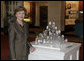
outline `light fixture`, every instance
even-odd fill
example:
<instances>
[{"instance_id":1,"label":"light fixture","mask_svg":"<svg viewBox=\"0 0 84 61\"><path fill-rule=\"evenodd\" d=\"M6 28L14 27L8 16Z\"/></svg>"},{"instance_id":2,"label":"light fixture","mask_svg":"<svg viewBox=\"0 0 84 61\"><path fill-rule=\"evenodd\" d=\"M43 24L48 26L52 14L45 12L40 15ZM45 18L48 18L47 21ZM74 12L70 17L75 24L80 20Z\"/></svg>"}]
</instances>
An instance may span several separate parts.
<instances>
[{"instance_id":1,"label":"light fixture","mask_svg":"<svg viewBox=\"0 0 84 61\"><path fill-rule=\"evenodd\" d=\"M83 11L80 11L80 13L83 13Z\"/></svg>"},{"instance_id":2,"label":"light fixture","mask_svg":"<svg viewBox=\"0 0 84 61\"><path fill-rule=\"evenodd\" d=\"M24 21L27 22L31 22L30 18L25 18Z\"/></svg>"}]
</instances>

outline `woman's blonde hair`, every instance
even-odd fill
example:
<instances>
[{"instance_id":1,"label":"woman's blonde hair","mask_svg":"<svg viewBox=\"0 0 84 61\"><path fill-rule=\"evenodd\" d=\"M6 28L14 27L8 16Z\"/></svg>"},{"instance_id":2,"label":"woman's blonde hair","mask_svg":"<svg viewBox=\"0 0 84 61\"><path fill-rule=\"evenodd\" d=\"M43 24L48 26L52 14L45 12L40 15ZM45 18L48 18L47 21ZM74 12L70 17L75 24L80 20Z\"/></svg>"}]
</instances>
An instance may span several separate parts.
<instances>
[{"instance_id":1,"label":"woman's blonde hair","mask_svg":"<svg viewBox=\"0 0 84 61\"><path fill-rule=\"evenodd\" d=\"M14 11L14 15L16 15L16 13L20 11L24 11L25 12L25 16L27 12L25 8L21 6L18 6Z\"/></svg>"}]
</instances>

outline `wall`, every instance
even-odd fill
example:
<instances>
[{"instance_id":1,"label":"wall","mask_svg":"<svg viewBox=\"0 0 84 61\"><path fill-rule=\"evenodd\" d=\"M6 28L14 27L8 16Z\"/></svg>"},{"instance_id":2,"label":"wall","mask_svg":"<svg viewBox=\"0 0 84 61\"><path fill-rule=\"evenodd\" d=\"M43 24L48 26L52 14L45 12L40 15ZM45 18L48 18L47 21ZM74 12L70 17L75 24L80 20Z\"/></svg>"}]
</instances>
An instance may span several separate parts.
<instances>
[{"instance_id":1,"label":"wall","mask_svg":"<svg viewBox=\"0 0 84 61\"><path fill-rule=\"evenodd\" d=\"M5 5L4 1L1 1L1 28L4 28L4 21L5 9Z\"/></svg>"},{"instance_id":2,"label":"wall","mask_svg":"<svg viewBox=\"0 0 84 61\"><path fill-rule=\"evenodd\" d=\"M15 10L17 6L23 6L23 2L21 1L8 1L7 7L8 5L7 10L8 8L8 13L13 14L14 14L14 10Z\"/></svg>"},{"instance_id":3,"label":"wall","mask_svg":"<svg viewBox=\"0 0 84 61\"><path fill-rule=\"evenodd\" d=\"M36 18L35 21L36 19L35 24L35 26L40 26L40 20L39 22L40 16L39 17L40 13L39 11L40 11L39 5L40 6L38 2L36 2L36 16L35 14Z\"/></svg>"},{"instance_id":4,"label":"wall","mask_svg":"<svg viewBox=\"0 0 84 61\"><path fill-rule=\"evenodd\" d=\"M40 11L39 7L40 9L40 6L48 6L48 22L54 18L55 20L56 25L58 28L59 29L62 31L64 31L64 26L65 22L64 24L65 14L65 1L45 1L47 2L43 1L44 2L36 2L36 21L35 25L38 26L40 26L39 19L40 21L40 15L39 17L40 13L39 11Z\"/></svg>"},{"instance_id":5,"label":"wall","mask_svg":"<svg viewBox=\"0 0 84 61\"><path fill-rule=\"evenodd\" d=\"M27 14L30 13L30 3L31 2L27 1L22 2L24 3L24 7L26 8L27 12Z\"/></svg>"},{"instance_id":6,"label":"wall","mask_svg":"<svg viewBox=\"0 0 84 61\"><path fill-rule=\"evenodd\" d=\"M64 31L65 29L65 1L61 2L61 30Z\"/></svg>"},{"instance_id":7,"label":"wall","mask_svg":"<svg viewBox=\"0 0 84 61\"><path fill-rule=\"evenodd\" d=\"M36 4L36 19L35 26L40 26L40 6L48 6L48 3L45 1L39 2L41 1L37 1Z\"/></svg>"},{"instance_id":8,"label":"wall","mask_svg":"<svg viewBox=\"0 0 84 61\"><path fill-rule=\"evenodd\" d=\"M64 30L64 13L61 12L65 12L63 8L65 8L65 6L62 6L64 2L62 1L50 1L52 2L48 2L48 22L52 20L54 19L52 18L54 18L56 25L58 28L59 29L62 31ZM63 23L62 24L62 22L63 22ZM62 27L61 28L61 26L62 26Z\"/></svg>"}]
</instances>

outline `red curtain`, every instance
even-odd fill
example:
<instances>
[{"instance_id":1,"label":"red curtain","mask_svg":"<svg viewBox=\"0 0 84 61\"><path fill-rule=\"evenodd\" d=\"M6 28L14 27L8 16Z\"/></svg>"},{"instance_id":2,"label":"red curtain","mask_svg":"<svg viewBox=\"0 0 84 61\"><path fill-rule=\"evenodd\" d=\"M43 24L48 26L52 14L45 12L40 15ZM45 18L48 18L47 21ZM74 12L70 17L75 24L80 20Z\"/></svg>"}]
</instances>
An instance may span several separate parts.
<instances>
[{"instance_id":1,"label":"red curtain","mask_svg":"<svg viewBox=\"0 0 84 61\"><path fill-rule=\"evenodd\" d=\"M79 11L83 11L83 1L79 1Z\"/></svg>"}]
</instances>

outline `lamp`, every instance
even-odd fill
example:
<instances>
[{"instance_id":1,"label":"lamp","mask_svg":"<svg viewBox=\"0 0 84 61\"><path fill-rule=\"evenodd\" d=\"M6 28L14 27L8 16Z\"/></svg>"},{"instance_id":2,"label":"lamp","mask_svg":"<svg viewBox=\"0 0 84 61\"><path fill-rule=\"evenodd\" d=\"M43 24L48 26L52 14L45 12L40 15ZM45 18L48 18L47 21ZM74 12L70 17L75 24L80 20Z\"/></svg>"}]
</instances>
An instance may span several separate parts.
<instances>
[{"instance_id":1,"label":"lamp","mask_svg":"<svg viewBox=\"0 0 84 61\"><path fill-rule=\"evenodd\" d=\"M30 18L25 18L24 21L27 22L31 22Z\"/></svg>"},{"instance_id":2,"label":"lamp","mask_svg":"<svg viewBox=\"0 0 84 61\"><path fill-rule=\"evenodd\" d=\"M83 11L80 11L80 13L83 13Z\"/></svg>"}]
</instances>

